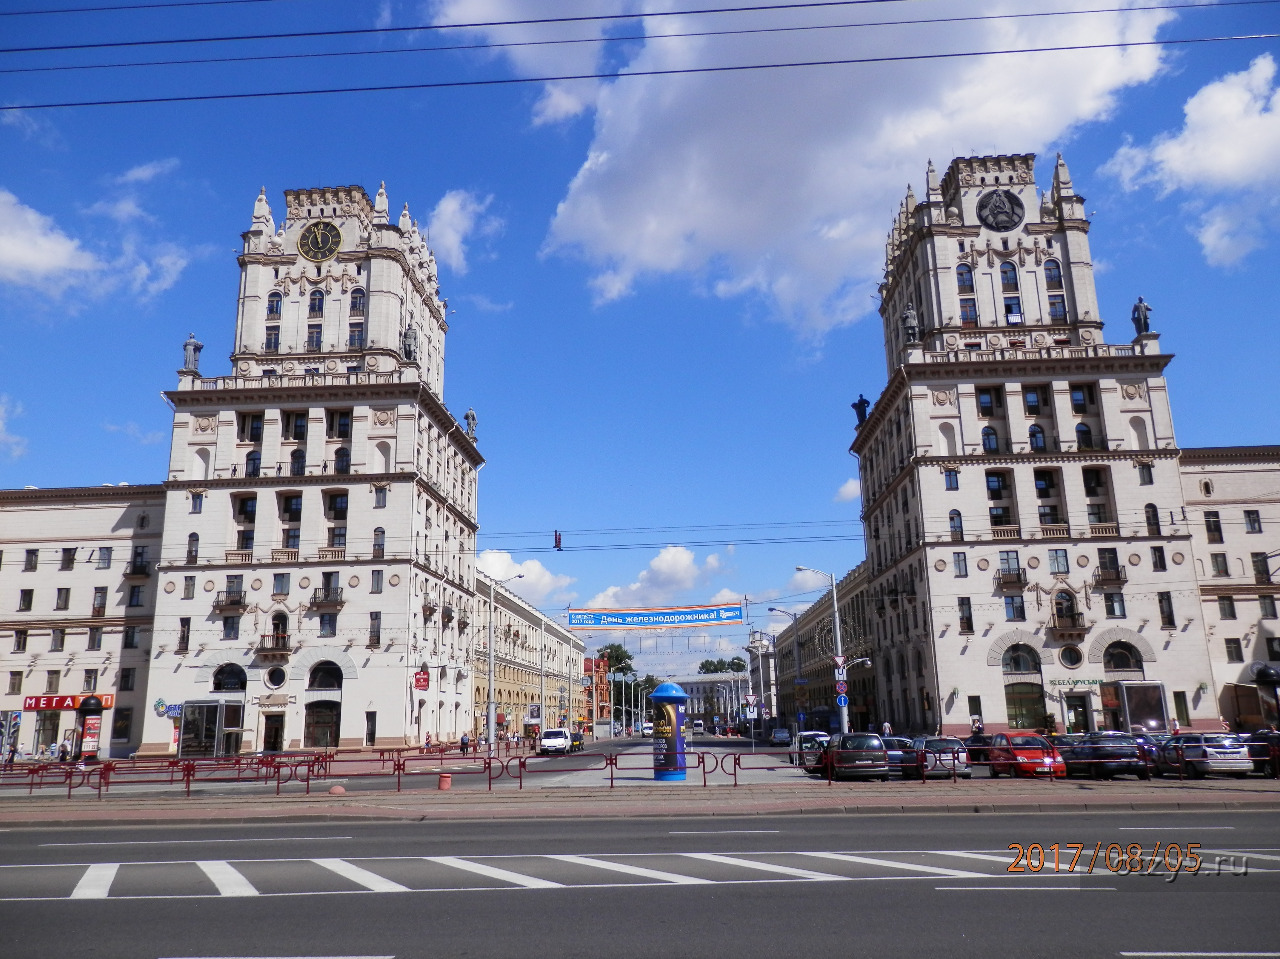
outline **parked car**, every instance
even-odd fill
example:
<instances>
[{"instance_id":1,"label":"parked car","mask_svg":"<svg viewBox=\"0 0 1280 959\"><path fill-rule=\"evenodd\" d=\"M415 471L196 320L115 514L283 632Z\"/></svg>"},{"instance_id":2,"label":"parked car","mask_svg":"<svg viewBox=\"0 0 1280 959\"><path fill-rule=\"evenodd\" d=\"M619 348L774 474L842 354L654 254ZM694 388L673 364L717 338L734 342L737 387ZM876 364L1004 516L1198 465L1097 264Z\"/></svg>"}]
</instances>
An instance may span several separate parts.
<instances>
[{"instance_id":1,"label":"parked car","mask_svg":"<svg viewBox=\"0 0 1280 959\"><path fill-rule=\"evenodd\" d=\"M904 777L921 777L920 759L923 751L924 777L970 778L972 774L968 752L962 741L953 737L922 737L909 741L903 772Z\"/></svg>"},{"instance_id":2,"label":"parked car","mask_svg":"<svg viewBox=\"0 0 1280 959\"><path fill-rule=\"evenodd\" d=\"M579 732L574 732L570 734L570 741L569 752L583 751L585 748L585 737L583 733Z\"/></svg>"},{"instance_id":3,"label":"parked car","mask_svg":"<svg viewBox=\"0 0 1280 959\"><path fill-rule=\"evenodd\" d=\"M824 769L834 780L849 776L859 778L880 778L883 782L889 779L888 755L880 735L866 733L838 735L830 739L824 750Z\"/></svg>"},{"instance_id":4,"label":"parked car","mask_svg":"<svg viewBox=\"0 0 1280 959\"><path fill-rule=\"evenodd\" d=\"M1164 744L1169 738L1169 734L1145 733L1134 733L1132 735L1142 748L1154 772L1156 768L1160 751Z\"/></svg>"},{"instance_id":5,"label":"parked car","mask_svg":"<svg viewBox=\"0 0 1280 959\"><path fill-rule=\"evenodd\" d=\"M1200 778L1211 773L1221 773L1243 778L1254 768L1246 745L1237 735L1228 733L1184 733L1172 736L1162 747L1157 763L1157 775L1167 772L1177 774L1180 768L1191 778Z\"/></svg>"},{"instance_id":6,"label":"parked car","mask_svg":"<svg viewBox=\"0 0 1280 959\"><path fill-rule=\"evenodd\" d=\"M975 733L963 741L972 763L977 764L984 764L988 762L989 757L988 753L993 737L983 733Z\"/></svg>"},{"instance_id":7,"label":"parked car","mask_svg":"<svg viewBox=\"0 0 1280 959\"><path fill-rule=\"evenodd\" d=\"M1265 729L1261 729L1243 739L1253 764L1254 771L1265 775L1269 775L1269 767L1272 738L1278 735Z\"/></svg>"},{"instance_id":8,"label":"parked car","mask_svg":"<svg viewBox=\"0 0 1280 959\"><path fill-rule=\"evenodd\" d=\"M887 752L889 768L891 772L896 772L906 775L905 767L909 762L913 762L914 758L907 755L912 749L912 741L909 737L889 736L881 736Z\"/></svg>"},{"instance_id":9,"label":"parked car","mask_svg":"<svg viewBox=\"0 0 1280 959\"><path fill-rule=\"evenodd\" d=\"M1010 733L996 733L988 749L990 777L995 778L1006 773L1013 775L1044 775L1056 778L1066 778L1066 768L1061 755L1043 736L1032 734Z\"/></svg>"},{"instance_id":10,"label":"parked car","mask_svg":"<svg viewBox=\"0 0 1280 959\"><path fill-rule=\"evenodd\" d=\"M539 755L547 755L551 753L567 754L570 750L571 739L568 731L564 729L548 729L543 731L539 739L538 750Z\"/></svg>"},{"instance_id":11,"label":"parked car","mask_svg":"<svg viewBox=\"0 0 1280 959\"><path fill-rule=\"evenodd\" d=\"M1110 778L1117 774L1132 774L1143 780L1150 779L1151 765L1144 749L1135 736L1116 732L1097 732L1072 737L1066 742L1060 741L1055 745L1065 761L1067 776L1078 773L1088 775L1095 779Z\"/></svg>"},{"instance_id":12,"label":"parked car","mask_svg":"<svg viewBox=\"0 0 1280 959\"><path fill-rule=\"evenodd\" d=\"M694 735L702 735L705 731L705 724L703 720L694 720L692 727L692 731Z\"/></svg>"},{"instance_id":13,"label":"parked car","mask_svg":"<svg viewBox=\"0 0 1280 959\"><path fill-rule=\"evenodd\" d=\"M790 747L792 743L792 737L789 729L779 727L772 730L768 740L768 745L777 748Z\"/></svg>"},{"instance_id":14,"label":"parked car","mask_svg":"<svg viewBox=\"0 0 1280 959\"><path fill-rule=\"evenodd\" d=\"M652 722L645 721L642 726L642 736L651 737L653 736L654 726Z\"/></svg>"},{"instance_id":15,"label":"parked car","mask_svg":"<svg viewBox=\"0 0 1280 959\"><path fill-rule=\"evenodd\" d=\"M825 747L830 738L829 734L813 731L805 731L798 734L799 743L797 753L801 767L807 772L812 773L822 772L824 768L823 756Z\"/></svg>"}]
</instances>

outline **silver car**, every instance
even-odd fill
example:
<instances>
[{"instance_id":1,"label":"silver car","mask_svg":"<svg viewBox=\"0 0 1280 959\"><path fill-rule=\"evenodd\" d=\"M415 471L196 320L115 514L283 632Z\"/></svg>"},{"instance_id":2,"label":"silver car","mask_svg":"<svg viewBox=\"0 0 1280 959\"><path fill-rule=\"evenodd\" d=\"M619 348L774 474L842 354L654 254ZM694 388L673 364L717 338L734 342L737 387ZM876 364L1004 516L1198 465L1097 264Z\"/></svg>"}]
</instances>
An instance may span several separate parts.
<instances>
[{"instance_id":1,"label":"silver car","mask_svg":"<svg viewBox=\"0 0 1280 959\"><path fill-rule=\"evenodd\" d=\"M1225 733L1185 733L1172 736L1161 748L1157 763L1157 775L1166 772L1177 773L1181 765L1186 775L1198 779L1209 773L1221 773L1243 778L1254 768L1247 745L1236 736Z\"/></svg>"},{"instance_id":2,"label":"silver car","mask_svg":"<svg viewBox=\"0 0 1280 959\"><path fill-rule=\"evenodd\" d=\"M902 770L904 777L917 777L921 776L920 754L923 750L924 777L971 778L971 768L967 749L961 739L949 737L916 737L912 742L912 748L904 754L904 764Z\"/></svg>"}]
</instances>

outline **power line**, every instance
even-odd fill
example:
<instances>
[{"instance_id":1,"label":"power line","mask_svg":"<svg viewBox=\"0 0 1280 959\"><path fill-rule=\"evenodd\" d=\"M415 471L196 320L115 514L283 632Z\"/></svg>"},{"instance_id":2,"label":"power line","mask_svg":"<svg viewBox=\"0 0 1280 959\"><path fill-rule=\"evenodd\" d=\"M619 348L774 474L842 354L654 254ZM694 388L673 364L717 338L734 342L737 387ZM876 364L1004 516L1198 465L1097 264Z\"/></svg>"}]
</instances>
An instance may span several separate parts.
<instances>
[{"instance_id":1,"label":"power line","mask_svg":"<svg viewBox=\"0 0 1280 959\"><path fill-rule=\"evenodd\" d=\"M0 11L0 17L52 15L149 10L161 10L175 8L206 7L279 2L281 0L180 0L171 3L137 4L91 7L22 10L16 11Z\"/></svg>"},{"instance_id":2,"label":"power line","mask_svg":"<svg viewBox=\"0 0 1280 959\"><path fill-rule=\"evenodd\" d=\"M70 101L2 105L0 112L65 108L247 100L280 97L318 96L351 93L381 93L420 90L472 88L586 80L744 72L768 70L942 60L976 57L1064 52L1273 39L1280 38L1280 33L1255 34L1087 44L928 54L911 54L877 57L757 64L696 67L532 77L519 77L327 88L306 90L184 95L106 100Z\"/></svg>"},{"instance_id":3,"label":"power line","mask_svg":"<svg viewBox=\"0 0 1280 959\"><path fill-rule=\"evenodd\" d=\"M1240 6L1275 5L1279 0L1203 0L1205 1L1129 7L1108 7L1074 10L872 21L854 23L767 27L654 34L647 33L593 37L449 44L391 49L334 51L197 58L10 68L0 70L0 74L63 72L186 65L205 65L371 56L379 57L405 54L522 48L582 44L603 44L655 40L760 35L895 26L926 25L1151 11ZM258 0L229 0L229 2L258 2Z\"/></svg>"}]
</instances>

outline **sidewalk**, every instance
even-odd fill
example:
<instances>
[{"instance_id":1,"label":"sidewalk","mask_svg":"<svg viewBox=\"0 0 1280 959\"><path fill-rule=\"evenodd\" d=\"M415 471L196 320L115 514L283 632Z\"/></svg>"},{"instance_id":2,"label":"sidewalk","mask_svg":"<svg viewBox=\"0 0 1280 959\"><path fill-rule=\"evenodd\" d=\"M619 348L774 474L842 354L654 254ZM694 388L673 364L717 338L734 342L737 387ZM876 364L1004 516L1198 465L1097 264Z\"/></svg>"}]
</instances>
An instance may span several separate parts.
<instances>
[{"instance_id":1,"label":"sidewalk","mask_svg":"<svg viewBox=\"0 0 1280 959\"><path fill-rule=\"evenodd\" d=\"M322 782L313 784L313 795L191 797L81 796L8 797L0 801L0 826L187 824L324 821L450 821L508 819L673 817L680 816L744 816L786 814L896 814L1160 811L1280 810L1280 780L1261 779L1184 782L1002 780L863 782L828 784L824 781L702 786L699 779L677 785L638 778L620 782L617 789L569 786L487 792L478 790L375 792L330 795Z\"/></svg>"}]
</instances>

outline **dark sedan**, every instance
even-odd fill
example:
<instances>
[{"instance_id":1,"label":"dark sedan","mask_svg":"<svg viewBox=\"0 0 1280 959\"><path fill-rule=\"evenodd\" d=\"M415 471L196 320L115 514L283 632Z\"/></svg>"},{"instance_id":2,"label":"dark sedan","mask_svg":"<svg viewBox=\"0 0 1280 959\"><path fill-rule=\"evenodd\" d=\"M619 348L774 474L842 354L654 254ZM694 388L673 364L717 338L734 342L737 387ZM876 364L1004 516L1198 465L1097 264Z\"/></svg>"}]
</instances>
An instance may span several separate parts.
<instances>
[{"instance_id":1,"label":"dark sedan","mask_svg":"<svg viewBox=\"0 0 1280 959\"><path fill-rule=\"evenodd\" d=\"M1121 733L1094 733L1071 738L1071 742L1060 742L1056 745L1066 765L1067 775L1084 774L1096 779L1108 779L1118 774L1132 774L1143 780L1150 779L1151 765L1142 744L1133 736Z\"/></svg>"},{"instance_id":2,"label":"dark sedan","mask_svg":"<svg viewBox=\"0 0 1280 959\"><path fill-rule=\"evenodd\" d=\"M976 733L964 740L964 745L968 753L971 762L975 764L986 764L989 760L989 750L993 737L983 733Z\"/></svg>"},{"instance_id":3,"label":"dark sedan","mask_svg":"<svg viewBox=\"0 0 1280 959\"><path fill-rule=\"evenodd\" d=\"M881 736L887 753L887 760L890 771L907 775L906 769L914 760L912 739L906 737L890 736Z\"/></svg>"},{"instance_id":4,"label":"dark sedan","mask_svg":"<svg viewBox=\"0 0 1280 959\"><path fill-rule=\"evenodd\" d=\"M832 779L839 779L847 776L859 778L879 778L886 782L889 778L888 756L881 737L875 734L864 733L835 736L831 738L824 751L824 769Z\"/></svg>"}]
</instances>

